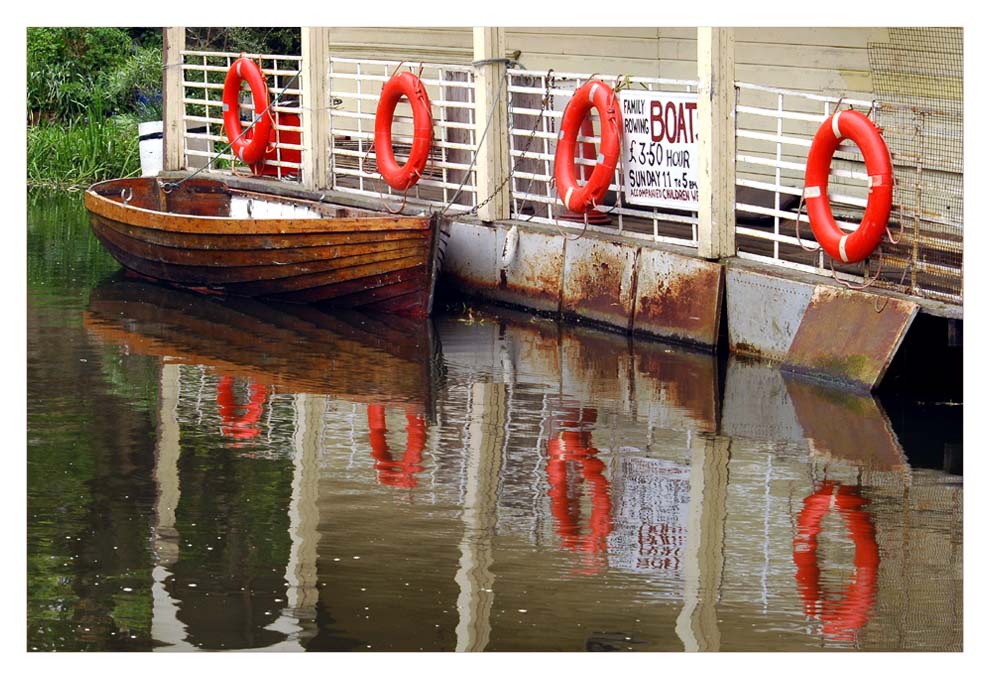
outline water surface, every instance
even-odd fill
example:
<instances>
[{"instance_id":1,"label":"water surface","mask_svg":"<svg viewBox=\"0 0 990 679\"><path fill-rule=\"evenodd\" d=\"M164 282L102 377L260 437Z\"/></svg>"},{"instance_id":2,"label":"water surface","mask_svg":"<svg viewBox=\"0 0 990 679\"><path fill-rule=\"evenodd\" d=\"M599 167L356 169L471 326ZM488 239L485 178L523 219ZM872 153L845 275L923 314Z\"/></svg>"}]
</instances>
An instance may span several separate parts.
<instances>
[{"instance_id":1,"label":"water surface","mask_svg":"<svg viewBox=\"0 0 990 679\"><path fill-rule=\"evenodd\" d=\"M793 379L772 367L558 323L521 313L464 305L425 322L206 298L125 278L91 236L79 196L32 192L28 202L27 473L27 647L34 650L73 650L658 651L962 650L962 406L887 402ZM937 411L923 437L896 422L920 408Z\"/></svg>"}]
</instances>

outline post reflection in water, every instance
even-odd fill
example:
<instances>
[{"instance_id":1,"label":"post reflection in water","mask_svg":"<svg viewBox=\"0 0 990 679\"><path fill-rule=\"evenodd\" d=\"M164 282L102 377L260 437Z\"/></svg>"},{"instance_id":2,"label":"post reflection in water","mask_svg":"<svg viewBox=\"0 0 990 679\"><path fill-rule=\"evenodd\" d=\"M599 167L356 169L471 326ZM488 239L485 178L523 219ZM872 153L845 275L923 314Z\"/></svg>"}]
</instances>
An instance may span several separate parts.
<instances>
[{"instance_id":1,"label":"post reflection in water","mask_svg":"<svg viewBox=\"0 0 990 679\"><path fill-rule=\"evenodd\" d=\"M924 486L951 517L962 487L930 484L911 467L877 400L795 381L770 368L730 358L721 381L716 357L502 312L411 326L407 321L237 302L190 300L185 294L129 282L96 289L84 322L94 340L161 361L155 479L152 636L163 650L222 649L489 650L802 650L822 647L893 649L919 599L948 607L947 645L962 642L954 592L961 587L961 548L925 552L939 578L916 576L905 567L912 544L961 541L961 531L931 534L904 520L903 500Z\"/></svg>"}]
</instances>

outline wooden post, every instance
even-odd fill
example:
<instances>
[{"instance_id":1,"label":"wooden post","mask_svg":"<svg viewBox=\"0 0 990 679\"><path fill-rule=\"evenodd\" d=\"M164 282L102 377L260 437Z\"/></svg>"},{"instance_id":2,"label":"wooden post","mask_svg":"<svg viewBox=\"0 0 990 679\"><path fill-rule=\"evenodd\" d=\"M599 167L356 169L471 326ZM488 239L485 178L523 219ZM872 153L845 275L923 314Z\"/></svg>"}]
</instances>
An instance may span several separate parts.
<instances>
[{"instance_id":1,"label":"wooden post","mask_svg":"<svg viewBox=\"0 0 990 679\"><path fill-rule=\"evenodd\" d=\"M735 91L734 33L732 28L709 28L700 27L697 32L698 102L698 115L700 130L698 142L699 166L699 204L698 247L700 256L710 259L718 259L735 255Z\"/></svg>"},{"instance_id":2,"label":"wooden post","mask_svg":"<svg viewBox=\"0 0 990 679\"><path fill-rule=\"evenodd\" d=\"M478 211L479 219L487 222L508 219L510 214L510 188L505 180L510 170L507 86L504 82L506 63L496 62L479 65L476 69L475 84L475 138L477 143L488 124L488 131L479 149L475 166L477 175L477 199L479 203L492 196L491 200ZM484 61L505 58L505 35L503 27L474 27L474 61Z\"/></svg>"},{"instance_id":3,"label":"wooden post","mask_svg":"<svg viewBox=\"0 0 990 679\"><path fill-rule=\"evenodd\" d=\"M302 113L301 118L302 136L301 169L302 186L312 190L323 190L330 186L329 156L331 144L328 106L329 98L329 79L330 29L325 27L301 27L301 100Z\"/></svg>"},{"instance_id":4,"label":"wooden post","mask_svg":"<svg viewBox=\"0 0 990 679\"><path fill-rule=\"evenodd\" d=\"M163 31L163 169L168 172L185 168L184 139L185 124L184 120L182 56L181 52L185 49L185 27L165 27Z\"/></svg>"}]
</instances>

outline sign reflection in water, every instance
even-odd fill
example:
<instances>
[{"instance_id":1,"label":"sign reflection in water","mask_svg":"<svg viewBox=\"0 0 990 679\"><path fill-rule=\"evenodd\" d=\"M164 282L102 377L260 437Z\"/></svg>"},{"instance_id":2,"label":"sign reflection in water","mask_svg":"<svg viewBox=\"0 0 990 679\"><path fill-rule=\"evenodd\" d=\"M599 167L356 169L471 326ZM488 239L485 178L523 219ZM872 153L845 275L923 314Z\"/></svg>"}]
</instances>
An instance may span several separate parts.
<instances>
[{"instance_id":1,"label":"sign reflection in water","mask_svg":"<svg viewBox=\"0 0 990 679\"><path fill-rule=\"evenodd\" d=\"M716 358L588 330L571 329L513 313L423 323L268 306L254 302L220 303L129 281L98 287L83 321L95 340L162 360L156 457L152 636L166 649L215 648L466 650L576 650L580 647L649 650L796 650L821 646L884 648L910 603L895 593L927 584L901 581L901 545L911 545L912 526L896 524L900 511L878 514L869 497L902 498L912 473L884 412L874 399L789 380L775 370L730 358L722 387ZM184 502L201 502L209 487L191 474L191 460L233 452L242 466L276 460L291 466L291 485L270 526L288 524L288 548L276 572L196 561L177 529ZM213 518L219 541L239 539L240 524L226 515ZM940 566L949 584L962 558ZM244 543L243 559L266 547ZM251 473L228 464L217 474Z\"/></svg>"}]
</instances>

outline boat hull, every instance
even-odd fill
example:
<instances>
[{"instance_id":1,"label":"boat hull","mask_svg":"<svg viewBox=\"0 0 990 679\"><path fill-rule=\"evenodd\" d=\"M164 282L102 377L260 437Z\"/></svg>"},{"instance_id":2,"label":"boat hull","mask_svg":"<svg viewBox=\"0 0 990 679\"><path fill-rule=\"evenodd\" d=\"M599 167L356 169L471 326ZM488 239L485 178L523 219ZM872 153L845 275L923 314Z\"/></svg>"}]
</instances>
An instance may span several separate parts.
<instances>
[{"instance_id":1,"label":"boat hull","mask_svg":"<svg viewBox=\"0 0 990 679\"><path fill-rule=\"evenodd\" d=\"M105 182L92 186L84 196L93 231L104 247L130 272L149 279L202 292L359 309L421 317L430 315L435 281L445 239L440 237L438 217L393 215L232 188L213 179L189 179L166 193L155 177Z\"/></svg>"}]
</instances>

